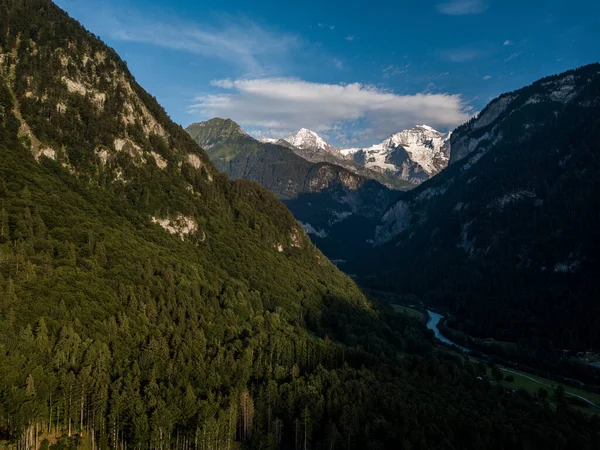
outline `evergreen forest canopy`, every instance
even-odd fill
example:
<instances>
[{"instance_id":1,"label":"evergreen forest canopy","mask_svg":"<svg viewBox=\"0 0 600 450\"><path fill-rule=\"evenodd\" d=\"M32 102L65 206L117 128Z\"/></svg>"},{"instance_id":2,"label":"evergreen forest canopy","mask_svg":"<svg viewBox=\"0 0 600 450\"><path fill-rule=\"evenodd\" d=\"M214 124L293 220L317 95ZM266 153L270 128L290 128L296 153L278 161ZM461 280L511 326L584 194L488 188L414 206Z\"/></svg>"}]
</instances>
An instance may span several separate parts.
<instances>
[{"instance_id":1,"label":"evergreen forest canopy","mask_svg":"<svg viewBox=\"0 0 600 450\"><path fill-rule=\"evenodd\" d=\"M352 281L343 275L316 250L288 211L273 195L251 182L230 180L216 171L204 153L136 82L117 55L48 0L0 0L0 363L0 447L14 449L126 448L181 449L412 449L599 448L600 419L571 406L564 396L528 395L481 379L487 368L434 346L431 335L419 321L371 305Z\"/></svg>"}]
</instances>

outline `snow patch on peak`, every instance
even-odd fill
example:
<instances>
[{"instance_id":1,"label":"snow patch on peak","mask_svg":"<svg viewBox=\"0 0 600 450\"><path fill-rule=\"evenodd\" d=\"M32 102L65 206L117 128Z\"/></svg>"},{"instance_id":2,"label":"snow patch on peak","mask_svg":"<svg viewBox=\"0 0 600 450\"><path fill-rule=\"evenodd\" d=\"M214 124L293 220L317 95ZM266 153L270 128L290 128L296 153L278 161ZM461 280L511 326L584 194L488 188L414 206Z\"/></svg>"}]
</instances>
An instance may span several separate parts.
<instances>
[{"instance_id":1,"label":"snow patch on peak","mask_svg":"<svg viewBox=\"0 0 600 450\"><path fill-rule=\"evenodd\" d=\"M292 145L301 149L319 151L323 151L334 154L339 154L339 149L330 145L316 133L303 127L297 133L286 138L285 141Z\"/></svg>"}]
</instances>

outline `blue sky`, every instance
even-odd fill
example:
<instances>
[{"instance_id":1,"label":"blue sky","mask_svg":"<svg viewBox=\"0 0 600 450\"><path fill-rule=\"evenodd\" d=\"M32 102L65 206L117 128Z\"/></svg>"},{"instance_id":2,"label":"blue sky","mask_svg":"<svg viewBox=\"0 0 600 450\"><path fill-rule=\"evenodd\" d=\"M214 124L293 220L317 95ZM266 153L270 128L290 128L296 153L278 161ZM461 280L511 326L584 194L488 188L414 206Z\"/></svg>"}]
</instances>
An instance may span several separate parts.
<instances>
[{"instance_id":1,"label":"blue sky","mask_svg":"<svg viewBox=\"0 0 600 450\"><path fill-rule=\"evenodd\" d=\"M170 1L146 0L57 0L57 4L119 52L140 84L157 98L174 120L183 125L217 116L233 118L254 136L283 137L302 127L311 128L341 147L371 145L408 126L424 123L447 132L474 114L500 93L520 88L539 78L600 60L600 3L596 0L492 0L318 1L286 2L271 0Z\"/></svg>"}]
</instances>

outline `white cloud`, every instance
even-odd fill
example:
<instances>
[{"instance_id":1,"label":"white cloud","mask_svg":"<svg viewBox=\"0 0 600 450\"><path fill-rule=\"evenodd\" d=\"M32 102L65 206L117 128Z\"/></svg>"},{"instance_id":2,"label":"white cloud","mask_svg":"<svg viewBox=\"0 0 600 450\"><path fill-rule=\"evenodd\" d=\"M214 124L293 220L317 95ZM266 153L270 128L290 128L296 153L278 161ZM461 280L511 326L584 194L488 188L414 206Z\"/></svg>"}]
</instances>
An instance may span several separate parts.
<instances>
[{"instance_id":1,"label":"white cloud","mask_svg":"<svg viewBox=\"0 0 600 450\"><path fill-rule=\"evenodd\" d=\"M362 143L371 143L390 134L419 123L425 123L441 129L450 129L469 119L469 107L460 95L431 94L400 95L372 86L358 83L346 84L322 84L287 78L258 78L260 79L215 80L212 85L230 92L208 94L197 97L191 110L204 118L217 117L230 117L244 126L253 128L257 136L265 136L264 130L269 130L271 136L284 136L288 131L304 127L320 132L335 131L338 141L352 140L358 136ZM363 127L356 127L357 122Z\"/></svg>"},{"instance_id":2,"label":"white cloud","mask_svg":"<svg viewBox=\"0 0 600 450\"><path fill-rule=\"evenodd\" d=\"M492 76L490 75L485 75L483 78L483 80L488 80L492 78Z\"/></svg>"},{"instance_id":3,"label":"white cloud","mask_svg":"<svg viewBox=\"0 0 600 450\"><path fill-rule=\"evenodd\" d=\"M505 40L504 44L502 45L507 46L511 46L515 44L510 40Z\"/></svg>"},{"instance_id":4,"label":"white cloud","mask_svg":"<svg viewBox=\"0 0 600 450\"><path fill-rule=\"evenodd\" d=\"M443 14L456 16L461 15L471 15L483 13L490 6L486 0L450 0L438 4L437 7L439 12Z\"/></svg>"},{"instance_id":5,"label":"white cloud","mask_svg":"<svg viewBox=\"0 0 600 450\"><path fill-rule=\"evenodd\" d=\"M345 40L350 41L354 41L356 38L357 37L353 35L350 35L346 36Z\"/></svg>"}]
</instances>

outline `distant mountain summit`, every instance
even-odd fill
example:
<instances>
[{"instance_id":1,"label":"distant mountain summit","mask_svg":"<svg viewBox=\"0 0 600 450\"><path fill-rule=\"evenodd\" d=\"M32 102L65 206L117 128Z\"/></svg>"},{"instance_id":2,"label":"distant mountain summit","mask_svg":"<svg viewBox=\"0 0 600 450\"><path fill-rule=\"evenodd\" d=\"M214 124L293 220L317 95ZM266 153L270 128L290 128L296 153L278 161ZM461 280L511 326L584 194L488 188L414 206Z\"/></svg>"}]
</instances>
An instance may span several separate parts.
<instances>
[{"instance_id":1,"label":"distant mountain summit","mask_svg":"<svg viewBox=\"0 0 600 450\"><path fill-rule=\"evenodd\" d=\"M206 148L208 148L217 143L234 136L245 135L242 129L237 123L230 119L214 118L207 121L191 124L186 130L191 137L200 145Z\"/></svg>"},{"instance_id":2,"label":"distant mountain summit","mask_svg":"<svg viewBox=\"0 0 600 450\"><path fill-rule=\"evenodd\" d=\"M325 152L337 156L341 156L339 148L333 146L328 143L315 132L302 127L297 133L286 138L285 141L300 149L307 150L311 150L317 152Z\"/></svg>"},{"instance_id":3,"label":"distant mountain summit","mask_svg":"<svg viewBox=\"0 0 600 450\"><path fill-rule=\"evenodd\" d=\"M450 139L451 133L446 134L441 133L426 125L419 125L392 135L384 141L367 148L356 148L342 149L340 154L367 168L385 173L391 173L400 178L416 184L420 183L430 178L438 173L448 165L450 154Z\"/></svg>"}]
</instances>

